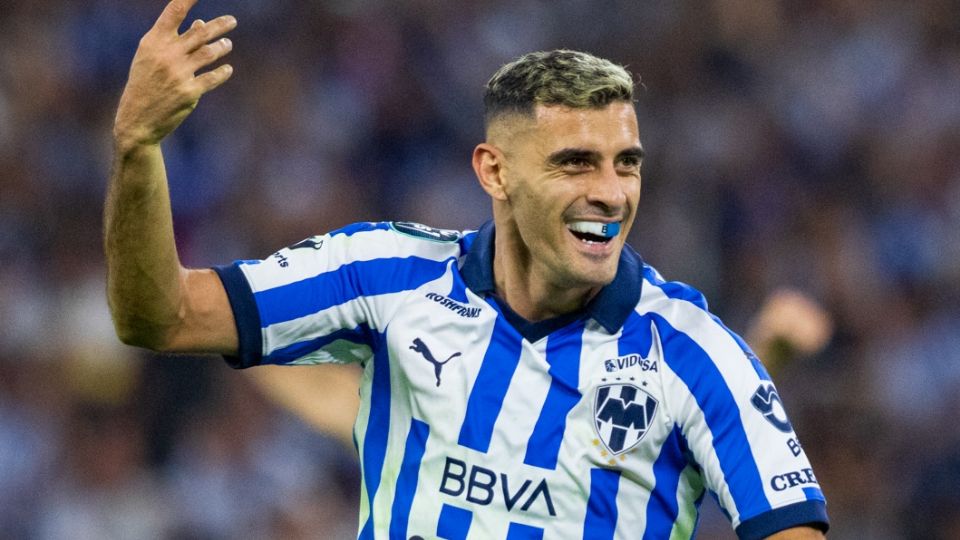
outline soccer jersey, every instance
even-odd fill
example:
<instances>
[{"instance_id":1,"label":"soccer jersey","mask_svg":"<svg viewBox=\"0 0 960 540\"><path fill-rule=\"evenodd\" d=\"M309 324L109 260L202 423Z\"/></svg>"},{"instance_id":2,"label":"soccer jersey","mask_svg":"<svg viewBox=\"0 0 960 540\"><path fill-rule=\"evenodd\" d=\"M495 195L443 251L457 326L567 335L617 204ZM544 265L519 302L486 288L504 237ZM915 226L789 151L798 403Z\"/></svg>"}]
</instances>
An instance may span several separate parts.
<instances>
[{"instance_id":1,"label":"soccer jersey","mask_svg":"<svg viewBox=\"0 0 960 540\"><path fill-rule=\"evenodd\" d=\"M716 498L741 538L759 538L801 523L827 528L824 497L770 378L745 343L708 312L702 296L687 285L665 281L628 246L623 249L616 277L580 312L540 323L525 322L496 297L493 274L494 228L490 222L474 232L444 231L409 223L361 223L290 246L261 261L241 261L218 269L234 311L240 338L239 356L227 360L235 367L275 364L359 363L363 368L355 433L362 472L359 538L530 539L660 539L693 537L701 501L708 492Z\"/></svg>"}]
</instances>

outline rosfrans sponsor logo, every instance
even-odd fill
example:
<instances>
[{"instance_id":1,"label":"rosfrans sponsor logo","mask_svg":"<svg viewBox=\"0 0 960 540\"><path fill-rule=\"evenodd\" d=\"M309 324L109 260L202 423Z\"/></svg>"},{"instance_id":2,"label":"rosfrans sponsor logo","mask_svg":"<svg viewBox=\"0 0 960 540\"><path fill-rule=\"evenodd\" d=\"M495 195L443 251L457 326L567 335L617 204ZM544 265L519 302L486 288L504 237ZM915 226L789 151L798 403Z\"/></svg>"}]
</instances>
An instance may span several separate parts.
<instances>
[{"instance_id":1,"label":"rosfrans sponsor logo","mask_svg":"<svg viewBox=\"0 0 960 540\"><path fill-rule=\"evenodd\" d=\"M434 292L430 292L425 295L425 297L452 311L462 317L471 318L476 318L480 316L481 308L462 304L445 296Z\"/></svg>"}]
</instances>

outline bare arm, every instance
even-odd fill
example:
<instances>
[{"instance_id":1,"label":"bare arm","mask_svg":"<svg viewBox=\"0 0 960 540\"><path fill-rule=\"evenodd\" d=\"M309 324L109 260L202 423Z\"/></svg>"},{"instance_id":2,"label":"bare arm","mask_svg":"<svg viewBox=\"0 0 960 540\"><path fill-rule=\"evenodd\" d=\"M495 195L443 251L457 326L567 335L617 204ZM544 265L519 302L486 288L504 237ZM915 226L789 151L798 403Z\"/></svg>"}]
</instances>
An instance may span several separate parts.
<instances>
[{"instance_id":1,"label":"bare arm","mask_svg":"<svg viewBox=\"0 0 960 540\"><path fill-rule=\"evenodd\" d=\"M108 274L108 300L118 335L124 342L157 350L232 353L237 351L238 341L232 313L222 284L212 270L188 270L181 266L175 245L166 173L159 143L193 111L201 96L226 81L232 73L232 67L225 65L198 75L196 73L228 53L232 46L228 39L216 39L237 25L233 17L225 16L206 23L198 21L180 36L177 30L196 0L174 0L168 4L152 28L140 41L118 109L113 130L115 154L105 208L105 246Z\"/></svg>"},{"instance_id":2,"label":"bare arm","mask_svg":"<svg viewBox=\"0 0 960 540\"><path fill-rule=\"evenodd\" d=\"M329 364L322 366L261 366L256 369L245 370L245 374L267 396L279 405L291 411L313 427L336 438L350 449L354 449L353 428L359 406L358 392L360 373L358 366Z\"/></svg>"},{"instance_id":3,"label":"bare arm","mask_svg":"<svg viewBox=\"0 0 960 540\"><path fill-rule=\"evenodd\" d=\"M767 537L768 540L825 540L825 535L820 531L811 527L802 526L784 530Z\"/></svg>"}]
</instances>

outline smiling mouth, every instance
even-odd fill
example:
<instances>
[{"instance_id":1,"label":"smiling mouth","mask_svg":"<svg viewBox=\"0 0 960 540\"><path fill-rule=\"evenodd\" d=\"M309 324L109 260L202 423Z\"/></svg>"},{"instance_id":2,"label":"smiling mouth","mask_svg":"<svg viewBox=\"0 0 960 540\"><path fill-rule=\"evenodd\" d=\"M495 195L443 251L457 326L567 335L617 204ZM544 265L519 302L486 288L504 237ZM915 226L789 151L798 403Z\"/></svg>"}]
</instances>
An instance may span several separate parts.
<instances>
[{"instance_id":1,"label":"smiling mouth","mask_svg":"<svg viewBox=\"0 0 960 540\"><path fill-rule=\"evenodd\" d=\"M589 244L607 244L620 233L620 222L607 223L588 221L575 221L567 224L567 227L573 235L583 242Z\"/></svg>"}]
</instances>

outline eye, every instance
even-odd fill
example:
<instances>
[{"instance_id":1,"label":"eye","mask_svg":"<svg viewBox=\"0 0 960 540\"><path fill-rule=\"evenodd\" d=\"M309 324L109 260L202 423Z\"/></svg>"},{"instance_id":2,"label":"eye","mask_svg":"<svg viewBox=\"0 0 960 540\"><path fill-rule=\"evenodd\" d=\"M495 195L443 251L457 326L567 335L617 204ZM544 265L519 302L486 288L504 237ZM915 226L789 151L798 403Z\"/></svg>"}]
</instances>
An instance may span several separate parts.
<instances>
[{"instance_id":1,"label":"eye","mask_svg":"<svg viewBox=\"0 0 960 540\"><path fill-rule=\"evenodd\" d=\"M587 159L580 157L572 157L563 161L561 165L565 168L580 169L590 168L591 164Z\"/></svg>"},{"instance_id":2,"label":"eye","mask_svg":"<svg viewBox=\"0 0 960 540\"><path fill-rule=\"evenodd\" d=\"M641 163L641 158L638 156L623 156L619 161L620 166L630 168L636 168L640 167Z\"/></svg>"},{"instance_id":3,"label":"eye","mask_svg":"<svg viewBox=\"0 0 960 540\"><path fill-rule=\"evenodd\" d=\"M617 167L621 172L626 172L631 173L640 169L642 164L642 159L640 156L629 155L618 158Z\"/></svg>"}]
</instances>

